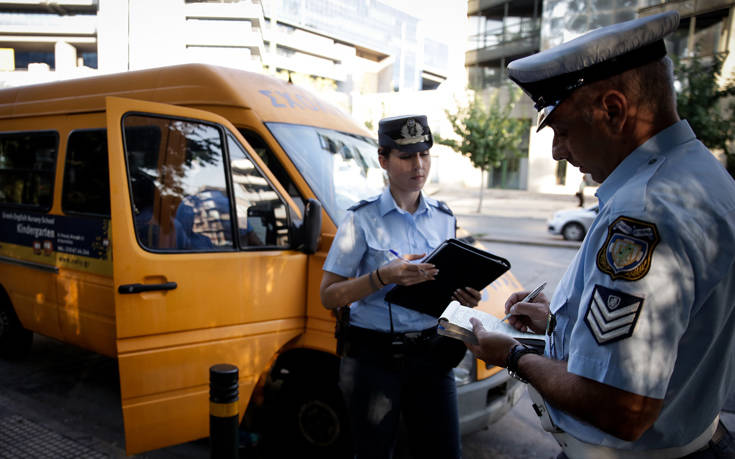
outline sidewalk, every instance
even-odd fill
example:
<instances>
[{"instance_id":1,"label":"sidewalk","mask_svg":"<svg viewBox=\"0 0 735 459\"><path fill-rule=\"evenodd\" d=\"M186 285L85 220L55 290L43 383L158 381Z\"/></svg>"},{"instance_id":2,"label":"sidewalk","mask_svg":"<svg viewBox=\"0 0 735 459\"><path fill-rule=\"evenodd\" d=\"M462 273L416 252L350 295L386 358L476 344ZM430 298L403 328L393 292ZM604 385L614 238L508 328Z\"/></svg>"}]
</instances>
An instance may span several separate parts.
<instances>
[{"instance_id":1,"label":"sidewalk","mask_svg":"<svg viewBox=\"0 0 735 459\"><path fill-rule=\"evenodd\" d=\"M547 221L556 211L575 208L578 200L572 195L564 195L537 193L519 190L484 189L481 212L478 213L479 197L479 189L474 188L438 186L427 185L426 190L432 198L446 202L457 218L459 226L477 239L493 242L570 247L575 248L580 246L580 242L566 241L560 236L550 234L547 230ZM594 196L588 196L584 205L592 205L597 201Z\"/></svg>"}]
</instances>

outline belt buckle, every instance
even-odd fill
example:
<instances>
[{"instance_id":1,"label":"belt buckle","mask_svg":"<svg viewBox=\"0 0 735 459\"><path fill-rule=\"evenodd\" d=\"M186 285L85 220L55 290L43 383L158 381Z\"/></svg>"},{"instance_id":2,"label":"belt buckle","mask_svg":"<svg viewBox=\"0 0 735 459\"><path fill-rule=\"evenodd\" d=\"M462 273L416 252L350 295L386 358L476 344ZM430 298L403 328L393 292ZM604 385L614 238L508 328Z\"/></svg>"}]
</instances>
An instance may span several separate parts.
<instances>
[{"instance_id":1,"label":"belt buckle","mask_svg":"<svg viewBox=\"0 0 735 459\"><path fill-rule=\"evenodd\" d=\"M406 341L411 342L415 342L422 336L422 332L405 332L407 333L403 333L403 335Z\"/></svg>"},{"instance_id":2,"label":"belt buckle","mask_svg":"<svg viewBox=\"0 0 735 459\"><path fill-rule=\"evenodd\" d=\"M405 358L405 345L407 344L405 340L405 335L403 336L394 336L391 342L391 357L397 360Z\"/></svg>"}]
</instances>

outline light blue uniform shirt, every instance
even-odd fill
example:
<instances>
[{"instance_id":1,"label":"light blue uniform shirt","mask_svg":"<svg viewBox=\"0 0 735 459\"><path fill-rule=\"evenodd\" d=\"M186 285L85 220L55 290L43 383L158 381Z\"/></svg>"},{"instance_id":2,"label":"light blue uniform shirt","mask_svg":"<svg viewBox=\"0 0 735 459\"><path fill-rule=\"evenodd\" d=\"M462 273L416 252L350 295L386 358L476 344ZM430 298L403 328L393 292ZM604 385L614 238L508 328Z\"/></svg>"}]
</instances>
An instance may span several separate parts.
<instances>
[{"instance_id":1,"label":"light blue uniform shirt","mask_svg":"<svg viewBox=\"0 0 735 459\"><path fill-rule=\"evenodd\" d=\"M551 418L563 430L585 442L627 449L647 450L685 445L704 431L721 409L735 380L735 182L694 134L686 121L682 121L661 132L633 151L600 186L597 193L600 211L580 249L551 300L551 311L557 315L557 326L545 350L555 359L568 360L569 372L633 393L664 400L662 411L653 426L636 442L622 441L550 405Z\"/></svg>"},{"instance_id":2,"label":"light blue uniform shirt","mask_svg":"<svg viewBox=\"0 0 735 459\"><path fill-rule=\"evenodd\" d=\"M427 255L445 240L455 236L455 217L441 210L438 202L422 195L417 209L412 215L397 206L387 187L382 194L367 200L346 215L339 227L323 267L324 270L348 278L364 275L392 261L396 257L390 253L391 248L402 255L423 253ZM397 305L391 305L389 315L389 305L384 300L385 294L394 284L389 284L376 292L350 305L350 323L354 326L387 332L391 330L391 314L394 332L420 331L437 325L437 318Z\"/></svg>"}]
</instances>

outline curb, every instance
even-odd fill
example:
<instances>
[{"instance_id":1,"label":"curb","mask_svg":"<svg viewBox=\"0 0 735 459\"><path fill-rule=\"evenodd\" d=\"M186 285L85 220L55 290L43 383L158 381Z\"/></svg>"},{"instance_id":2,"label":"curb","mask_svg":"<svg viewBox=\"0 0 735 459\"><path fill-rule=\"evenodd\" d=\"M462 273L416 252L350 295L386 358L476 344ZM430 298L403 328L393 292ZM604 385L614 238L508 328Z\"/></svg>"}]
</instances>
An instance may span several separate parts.
<instances>
[{"instance_id":1,"label":"curb","mask_svg":"<svg viewBox=\"0 0 735 459\"><path fill-rule=\"evenodd\" d=\"M508 244L531 245L539 246L558 247L578 249L581 245L581 242L568 241L558 240L560 241L552 240L522 239L518 238L506 238L490 236L479 234L471 234L476 239L484 242L503 243Z\"/></svg>"}]
</instances>

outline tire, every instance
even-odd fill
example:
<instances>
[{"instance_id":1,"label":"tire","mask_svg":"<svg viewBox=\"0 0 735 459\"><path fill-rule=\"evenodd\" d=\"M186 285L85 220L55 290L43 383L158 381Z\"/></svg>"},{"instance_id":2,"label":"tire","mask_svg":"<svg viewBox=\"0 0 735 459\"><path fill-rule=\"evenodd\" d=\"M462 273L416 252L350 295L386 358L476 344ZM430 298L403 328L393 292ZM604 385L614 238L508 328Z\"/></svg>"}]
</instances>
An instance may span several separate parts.
<instances>
[{"instance_id":1,"label":"tire","mask_svg":"<svg viewBox=\"0 0 735 459\"><path fill-rule=\"evenodd\" d=\"M584 228L580 223L572 222L565 225L562 230L562 235L565 240L580 241L584 240L585 232Z\"/></svg>"},{"instance_id":2,"label":"tire","mask_svg":"<svg viewBox=\"0 0 735 459\"><path fill-rule=\"evenodd\" d=\"M270 457L337 458L350 458L350 437L346 410L339 388L334 384L321 386L312 381L307 382L302 379L294 379L286 382L273 400L269 402L269 426L265 434L266 447Z\"/></svg>"},{"instance_id":3,"label":"tire","mask_svg":"<svg viewBox=\"0 0 735 459\"><path fill-rule=\"evenodd\" d=\"M20 359L26 357L30 351L33 339L33 333L23 328L14 311L10 304L0 296L0 357L11 359Z\"/></svg>"}]
</instances>

